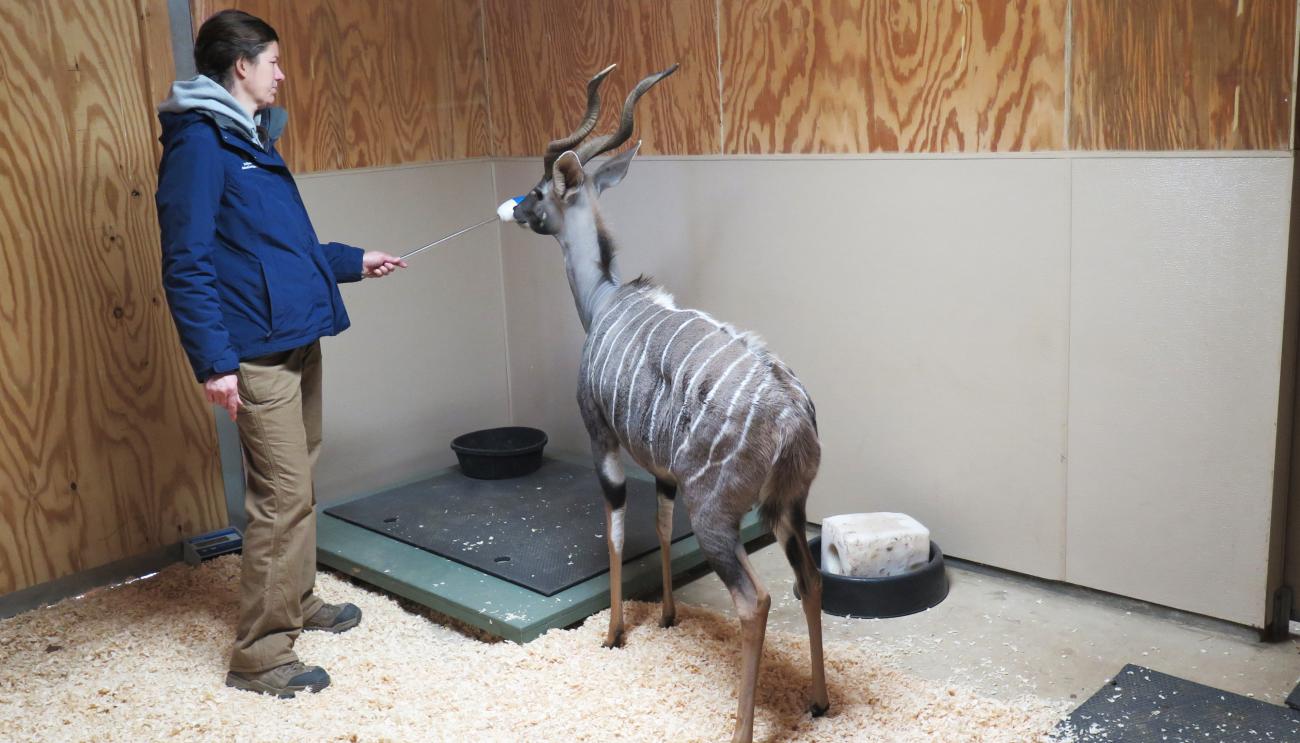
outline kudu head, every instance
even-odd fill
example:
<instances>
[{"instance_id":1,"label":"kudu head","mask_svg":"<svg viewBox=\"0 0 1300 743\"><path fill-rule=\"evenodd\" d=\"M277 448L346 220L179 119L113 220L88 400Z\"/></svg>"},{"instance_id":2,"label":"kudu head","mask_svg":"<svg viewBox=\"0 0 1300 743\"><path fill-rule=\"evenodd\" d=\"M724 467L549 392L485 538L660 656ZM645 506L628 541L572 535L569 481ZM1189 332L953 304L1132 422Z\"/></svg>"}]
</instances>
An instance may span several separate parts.
<instances>
[{"instance_id":1,"label":"kudu head","mask_svg":"<svg viewBox=\"0 0 1300 743\"><path fill-rule=\"evenodd\" d=\"M679 65L675 64L665 70L642 79L626 98L621 114L618 128L612 133L584 142L594 128L600 111L599 87L616 65L609 66L591 78L587 85L587 112L578 126L569 136L549 142L543 159L544 173L537 185L526 194L502 204L498 212L503 221L512 219L521 226L543 235L559 235L564 228L566 213L577 211L592 217L596 210L596 197L605 189L621 181L640 146L639 142L628 150L607 160L589 174L583 167L597 156L616 149L630 139L634 126L634 108L641 96L657 83L677 70Z\"/></svg>"}]
</instances>

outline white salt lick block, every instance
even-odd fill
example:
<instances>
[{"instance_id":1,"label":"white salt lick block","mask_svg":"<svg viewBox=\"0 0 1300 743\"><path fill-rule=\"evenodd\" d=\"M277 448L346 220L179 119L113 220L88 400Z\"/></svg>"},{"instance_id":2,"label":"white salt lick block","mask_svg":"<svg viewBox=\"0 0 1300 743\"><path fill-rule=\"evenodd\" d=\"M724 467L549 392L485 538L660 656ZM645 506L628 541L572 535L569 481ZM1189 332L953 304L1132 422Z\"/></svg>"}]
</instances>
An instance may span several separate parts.
<instances>
[{"instance_id":1,"label":"white salt lick block","mask_svg":"<svg viewBox=\"0 0 1300 743\"><path fill-rule=\"evenodd\" d=\"M878 512L837 515L823 519L821 535L822 566L828 573L857 577L882 577L899 575L923 566L929 561L930 534L928 529L907 514Z\"/></svg>"}]
</instances>

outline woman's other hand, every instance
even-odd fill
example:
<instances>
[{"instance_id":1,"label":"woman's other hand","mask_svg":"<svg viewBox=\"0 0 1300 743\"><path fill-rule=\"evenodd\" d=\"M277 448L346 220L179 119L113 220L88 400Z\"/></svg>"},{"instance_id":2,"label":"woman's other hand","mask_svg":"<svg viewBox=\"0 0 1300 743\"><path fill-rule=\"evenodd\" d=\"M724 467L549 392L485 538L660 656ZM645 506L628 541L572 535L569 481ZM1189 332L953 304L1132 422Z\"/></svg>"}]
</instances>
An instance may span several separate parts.
<instances>
[{"instance_id":1,"label":"woman's other hand","mask_svg":"<svg viewBox=\"0 0 1300 743\"><path fill-rule=\"evenodd\" d=\"M402 259L380 251L366 251L363 256L363 278L370 278L382 277L398 269L407 267L407 263Z\"/></svg>"},{"instance_id":2,"label":"woman's other hand","mask_svg":"<svg viewBox=\"0 0 1300 743\"><path fill-rule=\"evenodd\" d=\"M224 408L228 413L232 421L236 421L236 416L241 404L238 392L238 385L237 374L233 373L220 374L209 377L203 384L206 399L210 403Z\"/></svg>"}]
</instances>

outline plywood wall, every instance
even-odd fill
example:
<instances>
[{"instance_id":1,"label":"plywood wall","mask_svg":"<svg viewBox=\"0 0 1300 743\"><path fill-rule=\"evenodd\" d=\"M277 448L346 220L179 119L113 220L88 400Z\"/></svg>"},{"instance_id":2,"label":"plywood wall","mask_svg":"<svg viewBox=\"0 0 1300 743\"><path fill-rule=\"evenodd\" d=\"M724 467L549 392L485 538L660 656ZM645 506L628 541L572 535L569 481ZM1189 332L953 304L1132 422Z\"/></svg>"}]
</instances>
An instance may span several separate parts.
<instances>
[{"instance_id":1,"label":"plywood wall","mask_svg":"<svg viewBox=\"0 0 1300 743\"><path fill-rule=\"evenodd\" d=\"M192 0L192 14L196 32L203 20L218 10L234 6L262 18L274 27L281 40L281 63L287 77L280 102L290 113L290 123L279 149L297 173L476 157L488 154L488 121L480 0L420 0L349 2L334 0Z\"/></svg>"},{"instance_id":2,"label":"plywood wall","mask_svg":"<svg viewBox=\"0 0 1300 743\"><path fill-rule=\"evenodd\" d=\"M537 155L547 140L567 131L581 111L581 82L610 61L620 62L627 76L606 87L624 91L634 76L663 66L665 54L682 63L682 73L644 103L647 151L675 154L781 154L893 152L1010 152L1075 149L1094 150L1289 149L1296 4L1288 0L806 0L629 0L617 3L569 0L484 0L495 155Z\"/></svg>"},{"instance_id":3,"label":"plywood wall","mask_svg":"<svg viewBox=\"0 0 1300 743\"><path fill-rule=\"evenodd\" d=\"M1289 150L1297 4L1288 0L739 0L405 0L354 2L335 0L192 0L195 27L215 10L233 5L260 16L278 28L288 80L282 97L293 122L280 147L298 173L483 156L537 156L548 141L570 131L583 111L585 80L609 63L620 65L606 83L602 129L612 128L622 98L640 77L678 62L682 69L638 108L637 132L647 154L744 154L998 152L1085 150Z\"/></svg>"},{"instance_id":4,"label":"plywood wall","mask_svg":"<svg viewBox=\"0 0 1300 743\"><path fill-rule=\"evenodd\" d=\"M722 4L724 119L727 153L842 152L954 152L1062 149L1064 142L1064 97L1065 0L973 0L969 2L852 2L848 0L764 0L760 2L728 2Z\"/></svg>"},{"instance_id":5,"label":"plywood wall","mask_svg":"<svg viewBox=\"0 0 1300 743\"><path fill-rule=\"evenodd\" d=\"M0 0L0 231L0 589L1 594L166 545L222 523L224 507L212 416L180 351L161 288L159 240L153 198L157 176L150 79L144 60L170 59L154 53L155 23L166 4L155 0L50 1Z\"/></svg>"},{"instance_id":6,"label":"plywood wall","mask_svg":"<svg viewBox=\"0 0 1300 743\"><path fill-rule=\"evenodd\" d=\"M1285 0L1183 0L1179 2L1132 2L1128 0L1073 0L1071 147L1089 150L1286 149L1290 146L1296 3Z\"/></svg>"},{"instance_id":7,"label":"plywood wall","mask_svg":"<svg viewBox=\"0 0 1300 743\"><path fill-rule=\"evenodd\" d=\"M715 0L568 0L564 2L521 2L517 0L485 0L494 154L527 156L540 154L548 141L569 134L585 111L585 86L590 76L613 62L619 65L602 86L605 102L597 132L613 130L624 98L640 78L676 63L683 65L673 77L645 97L637 108L637 137L644 139L643 153L714 153L720 149L720 121Z\"/></svg>"}]
</instances>

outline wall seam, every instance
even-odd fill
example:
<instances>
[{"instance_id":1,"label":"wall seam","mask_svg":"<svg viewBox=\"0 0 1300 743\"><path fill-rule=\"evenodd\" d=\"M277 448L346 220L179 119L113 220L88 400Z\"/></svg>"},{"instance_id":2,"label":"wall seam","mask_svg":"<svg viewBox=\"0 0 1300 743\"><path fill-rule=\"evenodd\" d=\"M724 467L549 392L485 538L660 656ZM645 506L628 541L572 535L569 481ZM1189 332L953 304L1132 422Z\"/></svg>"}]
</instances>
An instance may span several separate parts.
<instances>
[{"instance_id":1,"label":"wall seam","mask_svg":"<svg viewBox=\"0 0 1300 743\"><path fill-rule=\"evenodd\" d=\"M721 32L722 16L721 0L715 0L715 30L716 64L719 110L719 133L718 154L726 155L725 124L725 117L723 105L723 93L724 89L722 61L722 36Z\"/></svg>"},{"instance_id":2,"label":"wall seam","mask_svg":"<svg viewBox=\"0 0 1300 743\"><path fill-rule=\"evenodd\" d=\"M1300 0L1296 1L1293 17L1293 52L1291 68L1291 89L1289 93L1290 111L1290 125L1288 134L1290 150L1294 151L1296 146L1295 130L1296 126L1296 89L1300 81L1300 59L1296 59L1300 53Z\"/></svg>"},{"instance_id":3,"label":"wall seam","mask_svg":"<svg viewBox=\"0 0 1300 743\"><path fill-rule=\"evenodd\" d=\"M486 0L479 0L478 4L480 12L480 37L482 54L484 81L484 92L487 121L487 129L486 156L490 158L496 155L495 129L492 111L492 98L490 70L488 58L488 48L486 33ZM493 174L494 196L495 196L495 162L493 168Z\"/></svg>"},{"instance_id":4,"label":"wall seam","mask_svg":"<svg viewBox=\"0 0 1300 743\"><path fill-rule=\"evenodd\" d=\"M507 410L507 420L512 425L516 424L513 405L512 365L511 364L508 307L504 255L504 244L501 227L497 225L496 236L501 295L502 318ZM500 192L497 182L497 171L498 163L493 160L490 164L493 198L499 198Z\"/></svg>"},{"instance_id":5,"label":"wall seam","mask_svg":"<svg viewBox=\"0 0 1300 743\"><path fill-rule=\"evenodd\" d=\"M1065 410L1063 440L1063 496L1060 541L1061 546L1060 561L1060 579L1068 582L1069 570L1068 552L1069 542L1070 488L1069 474L1071 462L1070 437L1071 429L1072 351L1074 248L1073 220L1075 205L1073 190L1075 177L1074 168L1074 159L1070 158L1067 165L1066 251L1066 255L1065 370Z\"/></svg>"},{"instance_id":6,"label":"wall seam","mask_svg":"<svg viewBox=\"0 0 1300 743\"><path fill-rule=\"evenodd\" d=\"M1066 5L1064 58L1064 120L1063 133L1064 139L1062 146L1067 150L1072 148L1071 137L1071 115L1073 103L1072 96L1073 18L1073 0L1067 0Z\"/></svg>"}]
</instances>

